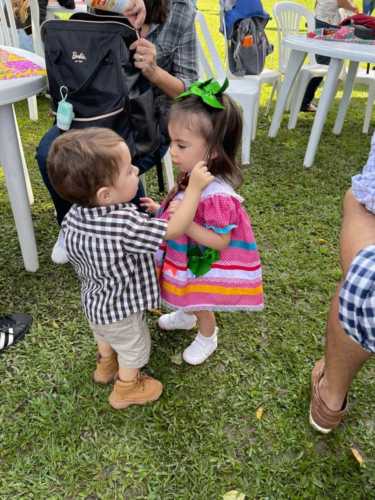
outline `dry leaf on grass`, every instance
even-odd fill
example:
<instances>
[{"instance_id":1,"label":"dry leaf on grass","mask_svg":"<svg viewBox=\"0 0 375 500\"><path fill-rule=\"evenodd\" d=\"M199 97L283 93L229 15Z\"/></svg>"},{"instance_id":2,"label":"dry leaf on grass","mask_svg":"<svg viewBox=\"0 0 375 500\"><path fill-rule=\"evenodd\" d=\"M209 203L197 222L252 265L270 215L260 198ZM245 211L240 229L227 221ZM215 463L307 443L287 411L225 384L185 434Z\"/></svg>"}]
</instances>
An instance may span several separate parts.
<instances>
[{"instance_id":1,"label":"dry leaf on grass","mask_svg":"<svg viewBox=\"0 0 375 500\"><path fill-rule=\"evenodd\" d=\"M245 496L243 493L236 490L232 490L224 494L223 499L224 500L245 500Z\"/></svg>"},{"instance_id":2,"label":"dry leaf on grass","mask_svg":"<svg viewBox=\"0 0 375 500\"><path fill-rule=\"evenodd\" d=\"M177 365L182 365L183 362L182 355L181 353L176 353L170 356L170 358L171 362Z\"/></svg>"},{"instance_id":3,"label":"dry leaf on grass","mask_svg":"<svg viewBox=\"0 0 375 500\"><path fill-rule=\"evenodd\" d=\"M352 453L357 462L362 466L364 463L364 459L358 449L354 447L352 447L351 450Z\"/></svg>"},{"instance_id":4,"label":"dry leaf on grass","mask_svg":"<svg viewBox=\"0 0 375 500\"><path fill-rule=\"evenodd\" d=\"M153 316L161 316L163 314L161 310L159 309L151 309L150 312Z\"/></svg>"},{"instance_id":5,"label":"dry leaf on grass","mask_svg":"<svg viewBox=\"0 0 375 500\"><path fill-rule=\"evenodd\" d=\"M259 420L261 420L263 416L264 410L264 409L261 405L256 411L256 418Z\"/></svg>"}]
</instances>

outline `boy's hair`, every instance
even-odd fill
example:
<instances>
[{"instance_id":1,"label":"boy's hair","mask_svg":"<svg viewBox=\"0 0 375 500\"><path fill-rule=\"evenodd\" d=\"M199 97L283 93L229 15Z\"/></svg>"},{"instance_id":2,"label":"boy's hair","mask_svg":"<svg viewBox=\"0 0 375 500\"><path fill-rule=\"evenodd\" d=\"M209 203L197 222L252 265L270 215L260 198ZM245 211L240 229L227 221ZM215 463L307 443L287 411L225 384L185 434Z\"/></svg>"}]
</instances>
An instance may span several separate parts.
<instances>
[{"instance_id":1,"label":"boy's hair","mask_svg":"<svg viewBox=\"0 0 375 500\"><path fill-rule=\"evenodd\" d=\"M114 184L119 174L119 154L116 146L124 142L120 136L112 130L105 128L92 127L80 130L75 130L64 133L54 141L47 157L48 176L54 188L62 198L85 207L91 207L96 205L96 194L99 188Z\"/></svg>"},{"instance_id":2,"label":"boy's hair","mask_svg":"<svg viewBox=\"0 0 375 500\"><path fill-rule=\"evenodd\" d=\"M200 97L191 95L180 100L174 102L171 108L169 116L170 120L181 120L181 114L191 115L191 121L187 116L183 117L184 122L188 127L198 131L207 142L208 146L207 154L208 162L208 168L211 174L215 176L219 176L223 178L236 188L240 186L243 180L241 170L236 161L236 155L241 141L242 133L242 117L240 108L227 94L215 95L223 105L225 109L219 109L211 107L204 103ZM217 158L209 158L215 151Z\"/></svg>"}]
</instances>

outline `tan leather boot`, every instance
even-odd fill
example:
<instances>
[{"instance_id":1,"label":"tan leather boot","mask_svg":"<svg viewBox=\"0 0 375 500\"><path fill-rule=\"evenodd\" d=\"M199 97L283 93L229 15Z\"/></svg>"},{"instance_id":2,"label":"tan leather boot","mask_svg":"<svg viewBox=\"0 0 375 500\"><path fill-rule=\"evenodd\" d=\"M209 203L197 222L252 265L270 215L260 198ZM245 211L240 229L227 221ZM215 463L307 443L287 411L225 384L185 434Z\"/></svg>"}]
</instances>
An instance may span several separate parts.
<instances>
[{"instance_id":1,"label":"tan leather boot","mask_svg":"<svg viewBox=\"0 0 375 500\"><path fill-rule=\"evenodd\" d=\"M112 407L116 409L124 409L131 405L142 405L157 400L163 392L163 385L157 380L145 374L140 373L135 380L125 382L120 380L116 380L113 390L109 397L109 402Z\"/></svg>"},{"instance_id":2,"label":"tan leather boot","mask_svg":"<svg viewBox=\"0 0 375 500\"><path fill-rule=\"evenodd\" d=\"M104 357L97 353L97 362L96 369L93 373L93 378L94 382L101 384L107 384L113 381L117 373L119 368L117 359L117 355L115 352L108 357Z\"/></svg>"}]
</instances>

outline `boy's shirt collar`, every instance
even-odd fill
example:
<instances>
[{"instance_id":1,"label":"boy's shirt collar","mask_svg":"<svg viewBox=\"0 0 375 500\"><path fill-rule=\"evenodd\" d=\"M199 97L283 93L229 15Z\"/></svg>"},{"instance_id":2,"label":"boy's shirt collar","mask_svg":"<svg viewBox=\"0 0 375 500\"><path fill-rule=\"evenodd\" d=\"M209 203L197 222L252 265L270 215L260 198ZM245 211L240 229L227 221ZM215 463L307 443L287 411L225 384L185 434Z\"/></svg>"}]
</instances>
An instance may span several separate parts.
<instances>
[{"instance_id":1,"label":"boy's shirt collar","mask_svg":"<svg viewBox=\"0 0 375 500\"><path fill-rule=\"evenodd\" d=\"M135 204L129 202L127 203L120 203L103 206L89 207L83 207L75 203L72 208L83 218L102 217L111 213L111 212L125 209L138 210Z\"/></svg>"}]
</instances>

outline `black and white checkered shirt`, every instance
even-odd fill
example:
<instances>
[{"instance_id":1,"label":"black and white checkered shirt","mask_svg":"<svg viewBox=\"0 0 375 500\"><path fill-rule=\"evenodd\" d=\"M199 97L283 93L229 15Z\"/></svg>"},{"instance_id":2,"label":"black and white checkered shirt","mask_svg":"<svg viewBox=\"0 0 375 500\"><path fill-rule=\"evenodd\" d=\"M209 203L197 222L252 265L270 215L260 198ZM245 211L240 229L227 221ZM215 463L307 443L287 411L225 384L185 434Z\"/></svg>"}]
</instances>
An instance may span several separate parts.
<instances>
[{"instance_id":1,"label":"black and white checkered shirt","mask_svg":"<svg viewBox=\"0 0 375 500\"><path fill-rule=\"evenodd\" d=\"M62 222L68 257L81 282L81 299L86 316L93 324L107 324L119 321L134 313L159 306L159 289L154 262L154 253L162 242L167 230L167 222L139 213L133 204L117 204L104 207L86 208L74 204Z\"/></svg>"}]
</instances>

